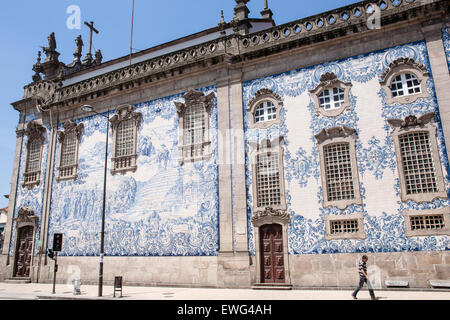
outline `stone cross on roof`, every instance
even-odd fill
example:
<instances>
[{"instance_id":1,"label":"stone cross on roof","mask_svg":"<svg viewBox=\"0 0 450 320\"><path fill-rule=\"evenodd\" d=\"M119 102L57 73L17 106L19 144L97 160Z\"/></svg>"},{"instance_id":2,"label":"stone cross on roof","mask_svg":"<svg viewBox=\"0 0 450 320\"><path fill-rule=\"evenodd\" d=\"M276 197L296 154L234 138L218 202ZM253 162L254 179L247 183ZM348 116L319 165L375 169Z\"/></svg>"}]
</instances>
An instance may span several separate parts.
<instances>
[{"instance_id":1,"label":"stone cross on roof","mask_svg":"<svg viewBox=\"0 0 450 320\"><path fill-rule=\"evenodd\" d=\"M86 22L83 23L90 29L90 34L89 47L88 52L84 61L88 62L92 62L93 59L92 54L92 48L93 32L97 33L98 35L99 31L94 27L94 23L92 20L90 23Z\"/></svg>"}]
</instances>

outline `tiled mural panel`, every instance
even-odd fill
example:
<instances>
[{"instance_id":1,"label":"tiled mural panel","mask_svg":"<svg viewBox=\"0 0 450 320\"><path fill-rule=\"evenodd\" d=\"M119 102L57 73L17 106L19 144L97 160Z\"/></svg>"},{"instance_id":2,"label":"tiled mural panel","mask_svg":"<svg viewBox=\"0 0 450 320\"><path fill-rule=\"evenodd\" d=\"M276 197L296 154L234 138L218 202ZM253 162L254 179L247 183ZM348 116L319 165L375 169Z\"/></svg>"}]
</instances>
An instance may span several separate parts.
<instances>
[{"instance_id":1,"label":"tiled mural panel","mask_svg":"<svg viewBox=\"0 0 450 320\"><path fill-rule=\"evenodd\" d=\"M184 102L183 94L177 95L140 104L134 106L135 111L142 113L143 119L138 131L138 145L137 172L111 176L109 169L107 175L105 254L112 256L205 256L216 255L218 251L218 179L217 156L217 104L215 98L210 118L212 149L212 156L211 160L185 164L181 167L178 162L178 118L174 101ZM49 234L60 232L64 233L64 246L62 254L66 256L87 256L98 255L100 251L100 237L102 206L104 161L106 130L106 117L92 116L76 121L84 123L84 129L80 144L78 176L77 181L53 182ZM214 87L199 90L206 93L217 92ZM109 150L113 147L111 130ZM109 117L113 117L114 111L110 110ZM55 162L59 163L57 153Z\"/></svg>"},{"instance_id":2,"label":"tiled mural panel","mask_svg":"<svg viewBox=\"0 0 450 320\"><path fill-rule=\"evenodd\" d=\"M449 200L438 200L428 203L419 204L412 201L404 202L400 201L400 188L393 142L387 120L393 118L404 118L409 115L419 116L434 111L439 122L438 131L438 144L447 188L449 184L449 170L432 75L427 84L429 96L408 104L387 105L385 94L380 85L380 76L390 63L401 57L411 58L427 67L431 74L426 45L423 41L340 60L251 81L244 83L244 100L247 176L249 243L251 254L255 253L254 232L250 219L253 213L253 205L251 161L249 144L268 138L272 140L281 135L285 140L284 169L285 173L287 209L291 216L289 228L289 254L302 254L415 251L420 250L450 250L449 236L416 237L405 238L402 210L417 210L449 206ZM322 129L344 125L357 130L356 150L363 205L352 205L341 211L334 207L322 208L323 197L320 172L319 155L315 137ZM342 82L351 82L350 108L335 118L317 115L310 92L318 86L321 76L332 71ZM281 124L267 129L250 129L246 107L257 91L263 88L267 88L280 95L284 103L281 113ZM365 240L325 240L324 215L345 215L354 213L364 213Z\"/></svg>"}]
</instances>

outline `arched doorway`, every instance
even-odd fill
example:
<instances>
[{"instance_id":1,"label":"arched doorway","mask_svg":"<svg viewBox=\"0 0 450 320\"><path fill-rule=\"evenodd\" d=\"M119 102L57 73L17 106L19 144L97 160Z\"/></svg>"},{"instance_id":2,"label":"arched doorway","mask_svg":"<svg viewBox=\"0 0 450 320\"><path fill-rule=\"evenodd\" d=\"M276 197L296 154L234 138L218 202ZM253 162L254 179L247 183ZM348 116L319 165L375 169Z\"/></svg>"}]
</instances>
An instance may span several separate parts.
<instances>
[{"instance_id":1,"label":"arched doorway","mask_svg":"<svg viewBox=\"0 0 450 320\"><path fill-rule=\"evenodd\" d=\"M14 277L30 277L31 258L33 251L33 242L34 226L25 226L18 229L18 241L17 245L16 254L14 273Z\"/></svg>"}]
</instances>

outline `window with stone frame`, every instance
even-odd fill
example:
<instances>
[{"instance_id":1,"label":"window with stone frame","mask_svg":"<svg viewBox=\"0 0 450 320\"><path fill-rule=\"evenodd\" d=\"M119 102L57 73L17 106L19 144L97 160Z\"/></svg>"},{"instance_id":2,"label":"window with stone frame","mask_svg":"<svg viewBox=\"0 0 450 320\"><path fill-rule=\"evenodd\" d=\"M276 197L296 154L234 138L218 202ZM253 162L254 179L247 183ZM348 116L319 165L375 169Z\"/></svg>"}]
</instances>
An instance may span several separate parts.
<instances>
[{"instance_id":1,"label":"window with stone frame","mask_svg":"<svg viewBox=\"0 0 450 320\"><path fill-rule=\"evenodd\" d=\"M184 95L185 103L175 102L177 109L179 121L179 163L182 165L187 162L194 162L204 160L209 160L211 157L210 120L211 110L215 94L213 93L206 95L202 92L191 90Z\"/></svg>"},{"instance_id":2,"label":"window with stone frame","mask_svg":"<svg viewBox=\"0 0 450 320\"><path fill-rule=\"evenodd\" d=\"M353 239L362 239L366 238L366 234L364 228L364 213L354 213L356 214L338 215L325 215L324 219L326 231L326 240Z\"/></svg>"},{"instance_id":3,"label":"window with stone frame","mask_svg":"<svg viewBox=\"0 0 450 320\"><path fill-rule=\"evenodd\" d=\"M334 206L340 209L344 209L348 206L354 204L362 204L360 192L359 179L356 158L356 151L355 147L356 141L356 130L345 127L337 127L329 129L323 129L316 137L318 144L321 169L321 175L323 194L323 206L326 207Z\"/></svg>"},{"instance_id":4,"label":"window with stone frame","mask_svg":"<svg viewBox=\"0 0 450 320\"><path fill-rule=\"evenodd\" d=\"M58 131L59 149L59 165L57 169L58 170L57 181L69 180L77 178L78 166L78 155L79 145L83 128L84 128L84 124L77 124L71 121L68 121L63 124L64 131Z\"/></svg>"},{"instance_id":5,"label":"window with stone frame","mask_svg":"<svg viewBox=\"0 0 450 320\"><path fill-rule=\"evenodd\" d=\"M321 77L319 85L315 89L310 91L313 100L315 105L316 114L328 117L334 117L339 115L350 107L350 95L351 83L347 83L340 81L334 73L326 73Z\"/></svg>"},{"instance_id":6,"label":"window with stone frame","mask_svg":"<svg viewBox=\"0 0 450 320\"><path fill-rule=\"evenodd\" d=\"M44 134L46 131L46 129L35 121L32 121L27 124L24 132L28 139L26 146L26 158L25 169L23 175L23 187L30 189L40 184L41 176L41 171L43 152L43 148L45 140Z\"/></svg>"},{"instance_id":7,"label":"window with stone frame","mask_svg":"<svg viewBox=\"0 0 450 320\"><path fill-rule=\"evenodd\" d=\"M272 141L268 140L264 140L258 144L250 143L253 150L253 162L252 166L253 178L254 210L263 210L267 208L286 210L284 172L283 166L284 146L283 148L284 139L281 137Z\"/></svg>"},{"instance_id":8,"label":"window with stone frame","mask_svg":"<svg viewBox=\"0 0 450 320\"><path fill-rule=\"evenodd\" d=\"M113 135L112 162L111 172L113 175L118 173L123 174L129 171L134 172L137 170L137 144L138 132L142 119L142 114L135 112L131 105L124 105L117 108L116 113L109 121L111 122Z\"/></svg>"},{"instance_id":9,"label":"window with stone frame","mask_svg":"<svg viewBox=\"0 0 450 320\"><path fill-rule=\"evenodd\" d=\"M450 208L446 207L442 208L426 210L409 210L403 211L403 216L405 223L405 235L408 237L422 236L443 235L450 235L450 230L449 226L450 222Z\"/></svg>"},{"instance_id":10,"label":"window with stone frame","mask_svg":"<svg viewBox=\"0 0 450 320\"><path fill-rule=\"evenodd\" d=\"M435 112L424 115L418 118L415 116L409 116L403 120L399 119L390 119L388 121L392 128L391 136L392 136L396 153L398 171L400 179L401 199L404 201L412 200L416 202L428 202L438 198L447 199L447 192L444 183L443 173L438 150L436 135L437 131L436 125L434 122Z\"/></svg>"},{"instance_id":11,"label":"window with stone frame","mask_svg":"<svg viewBox=\"0 0 450 320\"><path fill-rule=\"evenodd\" d=\"M404 104L413 102L420 98L425 98L429 96L427 86L427 82L429 78L429 74L427 68L422 64L416 63L413 59L407 58L399 58L391 63L387 69L382 74L380 84L386 93L386 103L389 104L399 103Z\"/></svg>"},{"instance_id":12,"label":"window with stone frame","mask_svg":"<svg viewBox=\"0 0 450 320\"><path fill-rule=\"evenodd\" d=\"M281 109L283 105L282 101L281 96L269 89L263 88L256 92L253 98L249 101L248 105L247 110L249 117L249 126L251 129L255 128L266 129L274 125L281 123Z\"/></svg>"}]
</instances>

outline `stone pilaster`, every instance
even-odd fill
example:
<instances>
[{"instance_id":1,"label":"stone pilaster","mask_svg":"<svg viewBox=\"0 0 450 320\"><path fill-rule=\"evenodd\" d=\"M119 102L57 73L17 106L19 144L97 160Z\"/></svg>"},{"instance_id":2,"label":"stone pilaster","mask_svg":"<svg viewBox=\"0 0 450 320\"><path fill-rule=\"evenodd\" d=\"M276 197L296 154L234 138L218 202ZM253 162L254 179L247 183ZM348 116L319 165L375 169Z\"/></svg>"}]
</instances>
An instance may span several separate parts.
<instances>
[{"instance_id":1,"label":"stone pilaster","mask_svg":"<svg viewBox=\"0 0 450 320\"><path fill-rule=\"evenodd\" d=\"M426 41L431 68L434 81L434 85L439 108L446 146L447 148L447 155L450 159L450 80L450 76L448 70L448 64L442 38L442 30L444 26L442 23L436 23L421 27Z\"/></svg>"},{"instance_id":2,"label":"stone pilaster","mask_svg":"<svg viewBox=\"0 0 450 320\"><path fill-rule=\"evenodd\" d=\"M8 215L5 230L3 249L1 253L0 264L0 278L8 278L12 276L12 267L13 259L10 259L9 252L12 239L14 233L12 229L13 225L13 220L15 208L16 197L17 189L19 185L20 165L21 160L22 150L24 135L24 124L20 121L16 131L16 142L14 160L9 198ZM22 114L19 116L22 117Z\"/></svg>"}]
</instances>

